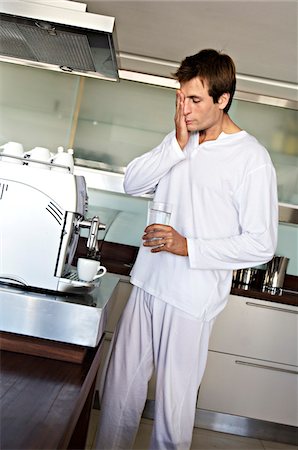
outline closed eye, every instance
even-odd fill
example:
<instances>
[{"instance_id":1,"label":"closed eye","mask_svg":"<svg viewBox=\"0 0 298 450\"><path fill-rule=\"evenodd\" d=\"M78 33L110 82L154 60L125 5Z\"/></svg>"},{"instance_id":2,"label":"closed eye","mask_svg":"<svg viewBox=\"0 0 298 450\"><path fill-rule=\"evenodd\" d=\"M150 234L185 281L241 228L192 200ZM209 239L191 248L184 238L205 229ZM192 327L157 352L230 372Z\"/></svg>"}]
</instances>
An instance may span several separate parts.
<instances>
[{"instance_id":1,"label":"closed eye","mask_svg":"<svg viewBox=\"0 0 298 450\"><path fill-rule=\"evenodd\" d=\"M199 103L201 100L201 98L194 96L192 96L190 97L194 104L195 103Z\"/></svg>"}]
</instances>

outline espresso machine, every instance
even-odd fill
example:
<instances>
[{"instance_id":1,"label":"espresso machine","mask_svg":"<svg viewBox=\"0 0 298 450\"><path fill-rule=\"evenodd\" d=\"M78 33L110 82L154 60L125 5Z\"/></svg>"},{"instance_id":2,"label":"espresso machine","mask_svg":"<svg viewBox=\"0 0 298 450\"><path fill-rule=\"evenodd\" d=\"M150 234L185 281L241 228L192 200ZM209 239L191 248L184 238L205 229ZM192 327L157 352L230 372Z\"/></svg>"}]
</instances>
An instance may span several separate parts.
<instances>
[{"instance_id":1,"label":"espresso machine","mask_svg":"<svg viewBox=\"0 0 298 450\"><path fill-rule=\"evenodd\" d=\"M54 159L48 162L38 161L26 161L22 156L1 157L0 153L0 279L2 283L55 291L66 292L76 291L80 288L90 288L90 283L80 281L72 264L78 243L81 228L89 229L86 252L92 257L96 257L98 251L97 244L97 232L106 228L98 217L86 218L88 199L86 185L84 177L73 175L71 167L55 164Z\"/></svg>"}]
</instances>

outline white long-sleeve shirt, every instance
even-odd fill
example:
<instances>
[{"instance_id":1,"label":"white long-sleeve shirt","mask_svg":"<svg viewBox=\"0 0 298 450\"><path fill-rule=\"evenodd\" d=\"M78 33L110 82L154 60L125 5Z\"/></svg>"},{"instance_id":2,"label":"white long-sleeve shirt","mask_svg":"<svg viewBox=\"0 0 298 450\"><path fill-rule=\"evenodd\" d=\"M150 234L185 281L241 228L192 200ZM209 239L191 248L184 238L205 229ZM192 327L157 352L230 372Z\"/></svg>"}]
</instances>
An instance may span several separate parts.
<instances>
[{"instance_id":1,"label":"white long-sleeve shirt","mask_svg":"<svg viewBox=\"0 0 298 450\"><path fill-rule=\"evenodd\" d=\"M127 168L124 181L124 189L128 194L138 195L155 191L154 200L173 204L170 225L187 239L188 256L179 256L167 252L151 253L150 248L141 246L137 259L131 273L131 282L156 297L194 316L209 320L218 314L225 306L230 290L233 270L263 264L273 257L277 241L278 207L275 171L268 152L254 137L243 131L232 134L221 133L216 140L199 143L199 133L195 132L191 134L188 144L182 151L178 144L173 130L158 147L132 161Z\"/></svg>"}]
</instances>

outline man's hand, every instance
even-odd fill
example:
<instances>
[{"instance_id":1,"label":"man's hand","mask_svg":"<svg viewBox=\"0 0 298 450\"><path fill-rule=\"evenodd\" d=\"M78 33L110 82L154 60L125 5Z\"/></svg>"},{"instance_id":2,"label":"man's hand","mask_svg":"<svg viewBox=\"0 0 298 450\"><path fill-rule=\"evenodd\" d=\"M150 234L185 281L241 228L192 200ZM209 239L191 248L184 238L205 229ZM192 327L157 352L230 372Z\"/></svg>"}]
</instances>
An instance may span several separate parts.
<instances>
[{"instance_id":1,"label":"man's hand","mask_svg":"<svg viewBox=\"0 0 298 450\"><path fill-rule=\"evenodd\" d=\"M176 112L175 117L176 137L177 141L182 150L183 150L187 143L189 138L189 133L187 129L184 113L184 105L185 97L181 90L177 90L176 95Z\"/></svg>"},{"instance_id":2,"label":"man's hand","mask_svg":"<svg viewBox=\"0 0 298 450\"><path fill-rule=\"evenodd\" d=\"M188 256L187 242L186 238L181 235L174 229L170 226L159 224L151 224L145 228L145 233L142 238L144 241L143 245L146 247L152 247L151 252L153 253L157 253L162 251L166 251L177 255L184 256Z\"/></svg>"}]
</instances>

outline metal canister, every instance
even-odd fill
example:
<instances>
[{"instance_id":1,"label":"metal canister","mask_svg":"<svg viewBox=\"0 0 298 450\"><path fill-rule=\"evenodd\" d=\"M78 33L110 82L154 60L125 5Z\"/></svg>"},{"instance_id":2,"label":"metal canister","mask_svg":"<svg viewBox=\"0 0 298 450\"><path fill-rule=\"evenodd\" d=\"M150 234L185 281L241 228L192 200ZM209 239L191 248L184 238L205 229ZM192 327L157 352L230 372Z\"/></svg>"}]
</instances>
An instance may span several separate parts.
<instances>
[{"instance_id":1,"label":"metal canister","mask_svg":"<svg viewBox=\"0 0 298 450\"><path fill-rule=\"evenodd\" d=\"M241 269L236 272L238 272L237 277L237 285L243 289L248 289L255 286L257 277L258 269L254 268L244 268L246 269Z\"/></svg>"},{"instance_id":2,"label":"metal canister","mask_svg":"<svg viewBox=\"0 0 298 450\"><path fill-rule=\"evenodd\" d=\"M264 279L263 290L270 292L274 294L278 292L283 286L287 268L289 262L289 258L282 256L274 256L272 260L268 263L267 268Z\"/></svg>"}]
</instances>

